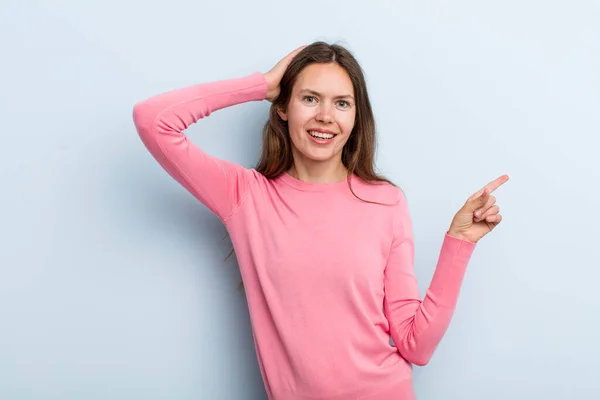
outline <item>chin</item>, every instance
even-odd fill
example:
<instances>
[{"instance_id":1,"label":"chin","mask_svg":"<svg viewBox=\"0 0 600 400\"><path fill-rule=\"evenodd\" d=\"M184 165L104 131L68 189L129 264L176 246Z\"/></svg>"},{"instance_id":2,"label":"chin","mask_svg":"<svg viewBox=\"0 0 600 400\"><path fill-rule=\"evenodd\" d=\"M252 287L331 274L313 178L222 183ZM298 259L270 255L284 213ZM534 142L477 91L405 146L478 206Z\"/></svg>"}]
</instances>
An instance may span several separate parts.
<instances>
[{"instance_id":1,"label":"chin","mask_svg":"<svg viewBox=\"0 0 600 400\"><path fill-rule=\"evenodd\" d=\"M341 155L332 154L331 152L323 152L315 151L312 149L307 149L300 152L303 157L311 161L320 162L327 162L337 158L341 158Z\"/></svg>"},{"instance_id":2,"label":"chin","mask_svg":"<svg viewBox=\"0 0 600 400\"><path fill-rule=\"evenodd\" d=\"M341 160L341 152L340 143L330 143L325 145L300 139L296 141L292 139L292 142L294 157L299 157L308 161L319 162L328 162L334 160Z\"/></svg>"}]
</instances>

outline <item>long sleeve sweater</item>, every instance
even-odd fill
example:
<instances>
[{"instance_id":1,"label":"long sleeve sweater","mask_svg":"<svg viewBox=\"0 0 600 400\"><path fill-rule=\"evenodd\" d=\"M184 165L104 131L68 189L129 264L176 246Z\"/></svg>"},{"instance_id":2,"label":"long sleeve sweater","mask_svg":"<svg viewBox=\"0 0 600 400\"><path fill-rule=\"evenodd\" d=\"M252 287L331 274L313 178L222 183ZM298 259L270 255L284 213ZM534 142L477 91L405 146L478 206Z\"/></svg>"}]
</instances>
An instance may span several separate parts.
<instances>
[{"instance_id":1,"label":"long sleeve sweater","mask_svg":"<svg viewBox=\"0 0 600 400\"><path fill-rule=\"evenodd\" d=\"M351 175L352 188L360 198L385 204L374 204L362 201L353 195L346 182L319 184L301 181L286 173L274 179L268 179L254 169L211 156L189 140L184 132L190 125L220 109L248 102L266 100L267 84L263 74L257 72L240 78L197 84L156 95L136 104L132 110L135 127L146 148L168 173L220 219L230 234L246 292L256 353L267 395L272 400L413 400L412 365L426 365L446 331L456 305L465 271L476 244L444 234L436 269L424 297L420 297L414 270L414 240L407 199L400 189L387 183L372 184Z\"/></svg>"}]
</instances>

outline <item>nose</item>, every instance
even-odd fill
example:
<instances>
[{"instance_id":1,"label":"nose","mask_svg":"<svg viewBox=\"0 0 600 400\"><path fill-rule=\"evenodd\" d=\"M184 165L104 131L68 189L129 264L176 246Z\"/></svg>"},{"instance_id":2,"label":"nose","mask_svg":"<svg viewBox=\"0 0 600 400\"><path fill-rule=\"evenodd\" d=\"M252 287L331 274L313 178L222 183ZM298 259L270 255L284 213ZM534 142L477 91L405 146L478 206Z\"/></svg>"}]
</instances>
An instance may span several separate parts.
<instances>
[{"instance_id":1,"label":"nose","mask_svg":"<svg viewBox=\"0 0 600 400\"><path fill-rule=\"evenodd\" d=\"M319 107L319 111L316 117L317 121L323 122L326 123L330 123L334 121L333 116L331 110L331 106L323 102L321 106Z\"/></svg>"}]
</instances>

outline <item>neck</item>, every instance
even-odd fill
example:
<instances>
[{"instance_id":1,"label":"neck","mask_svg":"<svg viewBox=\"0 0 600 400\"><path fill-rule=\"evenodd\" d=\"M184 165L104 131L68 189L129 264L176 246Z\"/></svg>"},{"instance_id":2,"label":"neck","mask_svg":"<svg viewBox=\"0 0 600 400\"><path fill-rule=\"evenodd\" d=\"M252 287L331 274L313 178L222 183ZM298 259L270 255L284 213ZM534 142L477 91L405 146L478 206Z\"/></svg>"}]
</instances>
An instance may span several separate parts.
<instances>
[{"instance_id":1,"label":"neck","mask_svg":"<svg viewBox=\"0 0 600 400\"><path fill-rule=\"evenodd\" d=\"M300 160L296 157L292 166L288 172L291 176L301 181L312 183L335 183L347 179L348 171L341 161L342 160L317 161L309 160Z\"/></svg>"}]
</instances>

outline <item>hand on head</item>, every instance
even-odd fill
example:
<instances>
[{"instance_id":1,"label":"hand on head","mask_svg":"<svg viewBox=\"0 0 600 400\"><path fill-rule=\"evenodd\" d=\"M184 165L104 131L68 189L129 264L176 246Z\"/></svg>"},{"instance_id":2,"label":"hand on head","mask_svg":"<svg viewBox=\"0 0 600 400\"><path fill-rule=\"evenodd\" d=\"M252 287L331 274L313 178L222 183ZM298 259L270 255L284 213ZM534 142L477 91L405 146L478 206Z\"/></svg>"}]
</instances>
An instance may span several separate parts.
<instances>
[{"instance_id":1,"label":"hand on head","mask_svg":"<svg viewBox=\"0 0 600 400\"><path fill-rule=\"evenodd\" d=\"M279 85L282 78L284 74L294 57L303 49L308 45L303 45L290 53L282 59L270 70L266 73L264 75L268 85L268 87L266 99L271 102L279 95L280 91Z\"/></svg>"}]
</instances>

